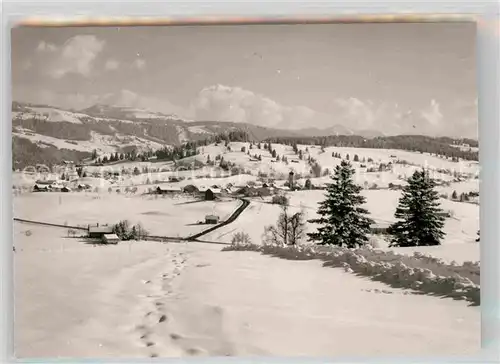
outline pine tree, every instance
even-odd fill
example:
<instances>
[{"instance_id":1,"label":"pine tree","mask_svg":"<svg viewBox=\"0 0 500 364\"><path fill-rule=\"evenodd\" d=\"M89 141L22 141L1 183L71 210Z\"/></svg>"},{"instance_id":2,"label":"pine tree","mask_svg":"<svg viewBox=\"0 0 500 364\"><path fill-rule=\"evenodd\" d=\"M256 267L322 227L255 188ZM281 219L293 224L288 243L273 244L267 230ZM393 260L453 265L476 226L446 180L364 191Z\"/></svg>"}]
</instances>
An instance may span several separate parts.
<instances>
[{"instance_id":1,"label":"pine tree","mask_svg":"<svg viewBox=\"0 0 500 364\"><path fill-rule=\"evenodd\" d=\"M340 165L336 166L332 179L332 183L328 184L325 201L321 202L317 213L322 217L310 220L307 222L321 225L316 232L308 234L310 241L316 241L321 245L329 245L344 246L350 248L354 248L365 244L368 240L367 236L370 232L370 226L374 221L366 216L370 213L365 209L361 207L365 202L365 197L360 194L362 188L354 183L353 176L355 171L349 162L343 160Z\"/></svg>"},{"instance_id":2,"label":"pine tree","mask_svg":"<svg viewBox=\"0 0 500 364\"><path fill-rule=\"evenodd\" d=\"M434 189L436 185L435 181L429 177L428 171L423 169L415 172L408 180L408 184L403 187L402 194L394 216L399 220L389 227L389 232L392 236L390 246L398 247L425 246L440 245L440 241L445 235L442 229L444 225L444 217L439 214L442 210L439 207L439 197L438 192Z\"/></svg>"}]
</instances>

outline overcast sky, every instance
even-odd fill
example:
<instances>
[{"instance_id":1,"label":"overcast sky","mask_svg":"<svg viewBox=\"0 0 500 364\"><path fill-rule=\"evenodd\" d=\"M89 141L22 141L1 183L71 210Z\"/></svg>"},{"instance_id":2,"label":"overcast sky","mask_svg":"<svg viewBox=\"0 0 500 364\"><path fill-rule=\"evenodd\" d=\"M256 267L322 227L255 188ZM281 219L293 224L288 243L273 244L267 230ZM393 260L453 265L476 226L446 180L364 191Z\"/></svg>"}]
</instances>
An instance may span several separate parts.
<instances>
[{"instance_id":1,"label":"overcast sky","mask_svg":"<svg viewBox=\"0 0 500 364\"><path fill-rule=\"evenodd\" d=\"M437 135L477 136L477 110L475 43L475 25L471 23L435 23L409 24L389 24L267 25L239 26L114 27L18 28L12 31L13 100L50 104L66 108L81 109L98 103L145 108L199 120L228 120L282 128L321 127L338 124L361 129L373 129L391 133L418 132Z\"/></svg>"}]
</instances>

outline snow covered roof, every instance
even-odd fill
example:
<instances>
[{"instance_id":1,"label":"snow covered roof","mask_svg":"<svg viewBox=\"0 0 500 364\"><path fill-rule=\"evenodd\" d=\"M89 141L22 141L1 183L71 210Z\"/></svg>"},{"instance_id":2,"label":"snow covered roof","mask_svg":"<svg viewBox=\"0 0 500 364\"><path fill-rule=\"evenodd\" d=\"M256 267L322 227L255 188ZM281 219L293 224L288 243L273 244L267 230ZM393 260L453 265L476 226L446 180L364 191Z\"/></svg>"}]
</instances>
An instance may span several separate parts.
<instances>
[{"instance_id":1,"label":"snow covered roof","mask_svg":"<svg viewBox=\"0 0 500 364\"><path fill-rule=\"evenodd\" d=\"M89 233L99 233L108 234L112 234L113 228L112 226L90 226L89 229Z\"/></svg>"},{"instance_id":2,"label":"snow covered roof","mask_svg":"<svg viewBox=\"0 0 500 364\"><path fill-rule=\"evenodd\" d=\"M47 185L42 185L36 184L35 183L34 188L43 189L48 189L49 186Z\"/></svg>"},{"instance_id":3,"label":"snow covered roof","mask_svg":"<svg viewBox=\"0 0 500 364\"><path fill-rule=\"evenodd\" d=\"M177 186L157 186L157 190L158 189L162 191L178 191L178 192L182 191L182 188Z\"/></svg>"},{"instance_id":4,"label":"snow covered roof","mask_svg":"<svg viewBox=\"0 0 500 364\"><path fill-rule=\"evenodd\" d=\"M41 185L50 185L56 182L55 180L38 180L37 179L36 184Z\"/></svg>"}]
</instances>

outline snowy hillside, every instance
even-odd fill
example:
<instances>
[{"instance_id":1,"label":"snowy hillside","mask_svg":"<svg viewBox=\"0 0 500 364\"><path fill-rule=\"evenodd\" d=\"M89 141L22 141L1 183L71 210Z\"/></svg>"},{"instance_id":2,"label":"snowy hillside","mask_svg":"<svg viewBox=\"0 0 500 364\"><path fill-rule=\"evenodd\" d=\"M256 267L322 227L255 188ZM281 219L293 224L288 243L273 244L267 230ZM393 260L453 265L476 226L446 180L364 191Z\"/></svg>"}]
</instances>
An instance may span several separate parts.
<instances>
[{"instance_id":1,"label":"snowy hillside","mask_svg":"<svg viewBox=\"0 0 500 364\"><path fill-rule=\"evenodd\" d=\"M304 324L310 333L324 330L326 337L342 332L337 341L349 343L344 337L346 329L350 338L358 337L361 327L369 344L362 347L366 354L419 353L424 343L435 352L471 352L478 344L479 308L480 294L480 245L475 241L479 223L479 206L477 201L450 200L453 193L478 193L478 165L462 160L456 162L422 153L393 150L332 147L324 148L314 145L293 146L275 143L268 150L265 143L230 142L199 146L196 155L177 160L123 161L102 166L84 166L82 177L59 182L70 188L70 192L32 192L36 180L58 180L65 171L51 174L13 174L14 216L23 219L75 226L99 223L112 224L122 219L141 224L155 238L181 239L208 229L202 220L211 214L227 220L241 204L236 198L245 196L250 203L236 220L207 233L197 242L167 244L154 241L122 242L115 246L94 247L83 240L66 238L66 230L15 223L17 256L24 261L18 277L54 282L70 288L48 295L24 286L17 293L23 303L39 295L44 298L37 305L20 305L18 324L29 334L32 329L28 321L33 316L47 317L44 322L50 324L48 308L61 301L74 307L97 307L99 321L81 331L87 347L82 354L94 352L100 355L181 355L185 342L204 348L201 353L216 355L229 352L234 354L289 353L290 349L282 343L282 335L292 327L297 355L305 353L349 353L354 347L332 347L326 339L319 343L303 333ZM304 240L297 246L265 245L264 228L276 223L282 209L272 202L273 196L287 196L290 214L303 210L307 219L314 218L326 191L318 189L331 181L330 174L340 162L339 153L343 159L348 153L355 170L355 182L364 188L361 193L367 199L364 205L378 226L384 226L395 221L394 212L402 192L393 185L403 186L414 171L424 166L436 171L441 208L449 214L444 227L445 236L440 246L403 248L388 248L388 235L370 235L369 246L357 249L318 247ZM23 338L19 349L36 354L69 352L77 346L55 345L49 348L40 341L32 346L29 338ZM221 314L232 328L247 327L237 336L239 345L219 348L227 335L220 330ZM194 193L182 192L185 187L225 191L216 201L205 201ZM138 345L126 345L115 352L108 348L106 338L127 337L131 335ZM70 276L87 289L83 299L71 293L75 287L60 272L68 269L78 272ZM164 287L175 294L168 305L168 321L161 299L154 298ZM235 233L248 233L252 244L231 246ZM262 341L262 327L288 327L277 337L271 334ZM116 313L116 307L130 307L131 301L146 305L139 314L131 311ZM180 347L164 344L160 337L184 337L187 332L194 336L188 340L174 340ZM94 133L92 146L114 143L105 135ZM436 321L453 329L442 329L437 343L429 339L436 330ZM292 170L298 190L292 191L287 187ZM179 277L178 285L164 286L169 277ZM244 194L253 188L269 193L262 195ZM153 192L158 188L174 192L162 195ZM94 345L95 334L104 343L102 347ZM73 327L69 318L61 323L61 327ZM162 319L173 331L165 334ZM460 177L454 174L456 167L466 172ZM312 232L316 225L306 224L306 232ZM243 283L247 294L236 293ZM384 336L383 345L371 338ZM83 258L91 267L78 264ZM157 306L147 303L150 298L156 300ZM206 326L211 340L204 338ZM108 287L100 288L104 278ZM56 144L58 139L43 139ZM415 317L416 307L422 311ZM196 314L186 315L186 309Z\"/></svg>"},{"instance_id":2,"label":"snowy hillside","mask_svg":"<svg viewBox=\"0 0 500 364\"><path fill-rule=\"evenodd\" d=\"M120 134L110 135L105 135L92 131L90 140L76 141L60 139L44 135L34 133L26 129L16 128L12 134L17 137L24 138L41 147L52 145L59 149L68 149L85 152L91 152L95 149L101 155L107 155L118 152L127 147L133 147L140 152L148 150L154 150L162 148L162 144L142 138Z\"/></svg>"}]
</instances>

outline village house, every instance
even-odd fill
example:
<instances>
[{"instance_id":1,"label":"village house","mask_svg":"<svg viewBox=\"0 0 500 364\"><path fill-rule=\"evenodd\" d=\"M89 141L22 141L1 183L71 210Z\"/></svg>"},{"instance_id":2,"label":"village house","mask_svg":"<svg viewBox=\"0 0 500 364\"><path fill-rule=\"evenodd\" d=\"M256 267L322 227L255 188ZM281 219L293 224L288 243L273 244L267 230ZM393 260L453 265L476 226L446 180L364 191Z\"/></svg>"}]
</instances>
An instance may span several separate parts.
<instances>
[{"instance_id":1,"label":"village house","mask_svg":"<svg viewBox=\"0 0 500 364\"><path fill-rule=\"evenodd\" d=\"M441 217L448 218L452 217L451 216L451 213L448 211L439 211L441 212L437 212L437 215Z\"/></svg>"},{"instance_id":2,"label":"village house","mask_svg":"<svg viewBox=\"0 0 500 364\"><path fill-rule=\"evenodd\" d=\"M258 194L255 188L250 186L245 186L238 189L233 193L236 195L242 195L246 197L250 197L257 196Z\"/></svg>"},{"instance_id":3,"label":"village house","mask_svg":"<svg viewBox=\"0 0 500 364\"><path fill-rule=\"evenodd\" d=\"M389 183L388 186L389 189L392 190L402 190L403 188L403 186L398 184Z\"/></svg>"},{"instance_id":4,"label":"village house","mask_svg":"<svg viewBox=\"0 0 500 364\"><path fill-rule=\"evenodd\" d=\"M216 199L215 194L212 190L213 189L207 189L204 193L204 200L208 201L212 201Z\"/></svg>"},{"instance_id":5,"label":"village house","mask_svg":"<svg viewBox=\"0 0 500 364\"><path fill-rule=\"evenodd\" d=\"M220 219L219 216L215 215L211 214L213 215L206 215L205 218L205 223L208 224L218 224Z\"/></svg>"},{"instance_id":6,"label":"village house","mask_svg":"<svg viewBox=\"0 0 500 364\"><path fill-rule=\"evenodd\" d=\"M50 190L49 185L43 185L35 184L33 188L33 191L36 192L48 192Z\"/></svg>"},{"instance_id":7,"label":"village house","mask_svg":"<svg viewBox=\"0 0 500 364\"><path fill-rule=\"evenodd\" d=\"M95 225L97 226L90 226L89 224L88 231L88 237L94 239L100 239L102 240L104 235L107 234L113 234L113 226L105 225L99 226L99 224Z\"/></svg>"},{"instance_id":8,"label":"village house","mask_svg":"<svg viewBox=\"0 0 500 364\"><path fill-rule=\"evenodd\" d=\"M390 224L386 223L375 223L371 225L370 228L372 234L388 234L388 230L390 226Z\"/></svg>"},{"instance_id":9,"label":"village house","mask_svg":"<svg viewBox=\"0 0 500 364\"><path fill-rule=\"evenodd\" d=\"M116 244L121 240L117 235L112 233L113 234L103 234L102 238L102 242L105 244Z\"/></svg>"},{"instance_id":10,"label":"village house","mask_svg":"<svg viewBox=\"0 0 500 364\"><path fill-rule=\"evenodd\" d=\"M256 193L261 197L266 197L271 195L272 193L271 189L267 187L261 187L256 189Z\"/></svg>"},{"instance_id":11,"label":"village house","mask_svg":"<svg viewBox=\"0 0 500 364\"><path fill-rule=\"evenodd\" d=\"M65 186L62 184L58 182L55 183L50 185L50 190L56 192L61 192L62 190Z\"/></svg>"},{"instance_id":12,"label":"village house","mask_svg":"<svg viewBox=\"0 0 500 364\"><path fill-rule=\"evenodd\" d=\"M156 190L156 193L159 194L168 194L181 193L182 191L183 190L179 187L172 187L174 186L165 187L161 188L163 187L158 186Z\"/></svg>"},{"instance_id":13,"label":"village house","mask_svg":"<svg viewBox=\"0 0 500 364\"><path fill-rule=\"evenodd\" d=\"M53 184L56 184L57 181L55 180L39 180L35 181L35 184L39 186L48 186L50 189Z\"/></svg>"},{"instance_id":14,"label":"village house","mask_svg":"<svg viewBox=\"0 0 500 364\"><path fill-rule=\"evenodd\" d=\"M90 185L86 184L79 184L78 183L77 188L79 191L88 190L92 188Z\"/></svg>"}]
</instances>

